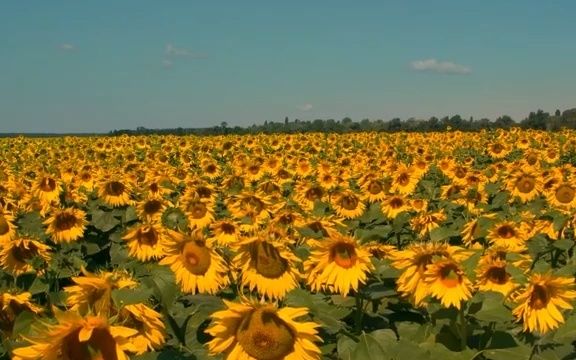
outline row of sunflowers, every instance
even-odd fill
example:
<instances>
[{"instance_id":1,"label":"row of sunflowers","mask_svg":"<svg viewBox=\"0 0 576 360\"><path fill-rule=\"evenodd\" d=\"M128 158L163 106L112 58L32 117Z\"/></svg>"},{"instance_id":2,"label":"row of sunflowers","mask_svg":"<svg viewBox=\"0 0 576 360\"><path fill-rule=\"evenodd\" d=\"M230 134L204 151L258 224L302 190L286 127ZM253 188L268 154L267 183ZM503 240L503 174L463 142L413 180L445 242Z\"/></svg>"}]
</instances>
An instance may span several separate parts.
<instances>
[{"instance_id":1,"label":"row of sunflowers","mask_svg":"<svg viewBox=\"0 0 576 360\"><path fill-rule=\"evenodd\" d=\"M576 133L567 130L555 133L514 129L482 132L314 134L195 137L149 136L33 138L23 137L0 139L0 327L2 358L22 360L204 359L218 357L232 360L321 359L568 359L576 353L575 273L576 181Z\"/></svg>"}]
</instances>

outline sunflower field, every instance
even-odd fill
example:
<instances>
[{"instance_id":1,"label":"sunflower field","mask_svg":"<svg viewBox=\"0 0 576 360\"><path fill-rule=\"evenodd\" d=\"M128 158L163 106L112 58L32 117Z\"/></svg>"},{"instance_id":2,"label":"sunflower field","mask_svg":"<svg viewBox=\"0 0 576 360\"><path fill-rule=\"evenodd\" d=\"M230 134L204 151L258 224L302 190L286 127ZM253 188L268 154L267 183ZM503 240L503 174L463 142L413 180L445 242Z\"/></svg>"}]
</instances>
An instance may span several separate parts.
<instances>
[{"instance_id":1,"label":"sunflower field","mask_svg":"<svg viewBox=\"0 0 576 360\"><path fill-rule=\"evenodd\" d=\"M0 358L22 360L110 360L227 359L231 360L396 359L538 359L576 359L576 247L576 132L566 130L553 133L514 129L504 131L415 133L293 134L288 135L154 136L27 138L0 138Z\"/></svg>"}]
</instances>

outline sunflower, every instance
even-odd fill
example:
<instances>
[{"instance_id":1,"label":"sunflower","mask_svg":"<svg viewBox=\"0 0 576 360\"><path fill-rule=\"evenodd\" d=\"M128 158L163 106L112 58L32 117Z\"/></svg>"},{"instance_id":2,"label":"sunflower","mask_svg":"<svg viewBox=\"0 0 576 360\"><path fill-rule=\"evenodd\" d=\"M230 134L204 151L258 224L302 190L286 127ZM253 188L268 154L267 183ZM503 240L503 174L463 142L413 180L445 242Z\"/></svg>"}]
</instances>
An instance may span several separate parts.
<instances>
[{"instance_id":1,"label":"sunflower","mask_svg":"<svg viewBox=\"0 0 576 360\"><path fill-rule=\"evenodd\" d=\"M498 246L505 247L514 252L523 251L526 247L526 243L527 237L525 232L522 227L509 221L505 221L495 225L490 230L486 238L490 243Z\"/></svg>"},{"instance_id":2,"label":"sunflower","mask_svg":"<svg viewBox=\"0 0 576 360\"><path fill-rule=\"evenodd\" d=\"M472 282L466 277L462 268L454 259L441 259L430 264L427 268L424 274L424 281L427 285L431 296L441 301L441 304L445 307L453 306L460 310L462 301L466 301L472 297Z\"/></svg>"},{"instance_id":3,"label":"sunflower","mask_svg":"<svg viewBox=\"0 0 576 360\"><path fill-rule=\"evenodd\" d=\"M126 205L130 205L134 202L131 199L131 195L132 187L128 181L124 181L120 179L108 179L100 182L98 186L98 196L107 204L113 207L117 207Z\"/></svg>"},{"instance_id":4,"label":"sunflower","mask_svg":"<svg viewBox=\"0 0 576 360\"><path fill-rule=\"evenodd\" d=\"M195 231L189 236L170 230L167 231L169 236L165 246L165 251L166 257L160 261L160 265L168 265L175 274L177 282L183 292L195 294L196 293L202 293L215 294L221 289L229 284L229 277L227 276L228 268L224 260L212 249L206 246L205 240L203 236L199 231Z\"/></svg>"},{"instance_id":5,"label":"sunflower","mask_svg":"<svg viewBox=\"0 0 576 360\"><path fill-rule=\"evenodd\" d=\"M12 354L12 360L68 360L101 359L130 360L126 352L131 344L126 340L137 333L137 330L120 326L109 326L107 319L97 316L82 317L78 313L71 311L64 312L54 309L54 314L57 324L42 323L34 337L24 339L32 345L13 349Z\"/></svg>"},{"instance_id":6,"label":"sunflower","mask_svg":"<svg viewBox=\"0 0 576 360\"><path fill-rule=\"evenodd\" d=\"M229 246L235 244L240 238L240 230L237 224L230 220L221 220L210 224L210 230L212 231L213 237L209 239L210 246L214 242L221 246Z\"/></svg>"},{"instance_id":7,"label":"sunflower","mask_svg":"<svg viewBox=\"0 0 576 360\"><path fill-rule=\"evenodd\" d=\"M557 328L560 324L564 323L564 319L561 310L574 308L570 303L576 298L576 291L573 290L575 282L574 277L560 277L547 273L545 274L533 274L527 287L525 288L515 296L514 301L519 305L512 311L516 318L523 321L523 327L525 331L536 332L543 334Z\"/></svg>"},{"instance_id":8,"label":"sunflower","mask_svg":"<svg viewBox=\"0 0 576 360\"><path fill-rule=\"evenodd\" d=\"M408 199L407 199L400 195L394 195L386 198L382 203L382 212L390 219L394 219L402 212L410 210L410 205Z\"/></svg>"},{"instance_id":9,"label":"sunflower","mask_svg":"<svg viewBox=\"0 0 576 360\"><path fill-rule=\"evenodd\" d=\"M18 294L7 292L0 293L0 333L4 333L8 336L11 336L15 320L21 312L28 311L37 314L41 313L44 310L39 306L31 302L32 295L28 292L23 292Z\"/></svg>"},{"instance_id":10,"label":"sunflower","mask_svg":"<svg viewBox=\"0 0 576 360\"><path fill-rule=\"evenodd\" d=\"M329 238L317 242L312 249L310 257L304 264L304 272L308 274L307 281L312 291L317 291L324 290L341 294L342 296L346 296L351 290L358 291L359 285L366 282L368 274L373 268L370 258L370 253L357 243L355 239L336 232L332 232Z\"/></svg>"},{"instance_id":11,"label":"sunflower","mask_svg":"<svg viewBox=\"0 0 576 360\"><path fill-rule=\"evenodd\" d=\"M512 150L510 146L503 144L500 142L495 142L488 145L487 150L488 154L495 159L502 159L506 157Z\"/></svg>"},{"instance_id":12,"label":"sunflower","mask_svg":"<svg viewBox=\"0 0 576 360\"><path fill-rule=\"evenodd\" d=\"M162 319L162 315L144 304L140 303L139 304L127 305L120 310L119 317L122 324L138 330L138 333L129 338L135 353L140 355L148 351L152 351L158 349L164 344L166 335L165 329L165 325Z\"/></svg>"},{"instance_id":13,"label":"sunflower","mask_svg":"<svg viewBox=\"0 0 576 360\"><path fill-rule=\"evenodd\" d=\"M199 229L206 227L211 224L214 220L214 212L209 202L203 200L198 197L189 197L181 200L181 207L184 212L187 216L188 222L191 227L195 227Z\"/></svg>"},{"instance_id":14,"label":"sunflower","mask_svg":"<svg viewBox=\"0 0 576 360\"><path fill-rule=\"evenodd\" d=\"M397 280L397 284L398 292L403 296L412 300L415 306L421 306L430 292L430 283L424 281L425 275L429 267L433 262L434 258L451 259L457 262L461 261L469 257L469 253L462 248L441 243L412 243L407 249L395 251L390 253L390 257L392 261L392 266L403 271Z\"/></svg>"},{"instance_id":15,"label":"sunflower","mask_svg":"<svg viewBox=\"0 0 576 360\"><path fill-rule=\"evenodd\" d=\"M47 225L46 234L56 243L67 243L75 241L82 237L85 229L88 223L85 212L76 208L57 209L48 219L43 222L43 224Z\"/></svg>"},{"instance_id":16,"label":"sunflower","mask_svg":"<svg viewBox=\"0 0 576 360\"><path fill-rule=\"evenodd\" d=\"M303 181L296 185L295 191L294 198L303 209L310 211L312 210L317 202L324 201L326 197L326 193L323 187L318 184Z\"/></svg>"},{"instance_id":17,"label":"sunflower","mask_svg":"<svg viewBox=\"0 0 576 360\"><path fill-rule=\"evenodd\" d=\"M315 360L321 358L321 351L314 342L321 342L317 329L320 325L313 322L299 322L294 319L308 315L308 309L301 308L284 307L280 309L273 305L266 304L234 303L224 300L227 309L215 313L211 315L213 323L205 332L214 337L208 344L209 351L212 355L225 354L225 360L262 360L266 359L303 360Z\"/></svg>"},{"instance_id":18,"label":"sunflower","mask_svg":"<svg viewBox=\"0 0 576 360\"><path fill-rule=\"evenodd\" d=\"M281 241L270 239L266 232L259 235L259 236L245 240L239 244L238 253L234 260L235 266L241 270L240 277L240 286L247 287L252 291L257 290L257 292L270 299L280 299L284 298L287 292L299 286L298 282L300 275L295 265L298 259Z\"/></svg>"},{"instance_id":19,"label":"sunflower","mask_svg":"<svg viewBox=\"0 0 576 360\"><path fill-rule=\"evenodd\" d=\"M11 240L2 244L2 248L0 250L0 264L3 270L15 276L18 276L25 273L37 271L30 262L35 258L39 258L44 262L49 262L51 258L50 247L38 241L30 239L20 238Z\"/></svg>"},{"instance_id":20,"label":"sunflower","mask_svg":"<svg viewBox=\"0 0 576 360\"><path fill-rule=\"evenodd\" d=\"M418 233L421 237L429 234L431 230L438 228L442 222L446 221L446 216L443 210L439 210L434 212L423 213L415 216L410 220L410 225L414 231Z\"/></svg>"},{"instance_id":21,"label":"sunflower","mask_svg":"<svg viewBox=\"0 0 576 360\"><path fill-rule=\"evenodd\" d=\"M361 183L361 189L366 200L370 202L379 202L383 200L386 196L388 190L389 184L388 185L383 181L377 178L370 178Z\"/></svg>"},{"instance_id":22,"label":"sunflower","mask_svg":"<svg viewBox=\"0 0 576 360\"><path fill-rule=\"evenodd\" d=\"M157 259L163 256L164 230L161 226L152 223L148 224L144 224L136 226L125 234L122 239L127 241L129 250L129 255L134 257L141 261L148 261L152 259Z\"/></svg>"},{"instance_id":23,"label":"sunflower","mask_svg":"<svg viewBox=\"0 0 576 360\"><path fill-rule=\"evenodd\" d=\"M529 171L527 168L513 173L509 178L507 182L507 187L512 196L516 196L524 203L534 199L543 191L543 182L537 173L533 171Z\"/></svg>"},{"instance_id":24,"label":"sunflower","mask_svg":"<svg viewBox=\"0 0 576 360\"><path fill-rule=\"evenodd\" d=\"M483 261L480 261L476 270L476 285L480 291L492 291L501 293L504 297L508 297L511 293L518 285L512 278L506 269L507 263L504 259L496 258L498 259L493 259L491 255L484 255Z\"/></svg>"},{"instance_id":25,"label":"sunflower","mask_svg":"<svg viewBox=\"0 0 576 360\"><path fill-rule=\"evenodd\" d=\"M332 205L335 210L337 215L344 218L351 219L357 218L363 214L366 206L358 195L353 192L349 190L345 190L336 194L332 200Z\"/></svg>"},{"instance_id":26,"label":"sunflower","mask_svg":"<svg viewBox=\"0 0 576 360\"><path fill-rule=\"evenodd\" d=\"M145 221L150 221L152 222L160 220L166 208L166 204L164 200L155 198L150 198L145 200L138 203L137 208L139 219Z\"/></svg>"},{"instance_id":27,"label":"sunflower","mask_svg":"<svg viewBox=\"0 0 576 360\"><path fill-rule=\"evenodd\" d=\"M127 273L119 271L109 272L102 272L98 274L94 274L82 269L83 276L77 277L72 277L72 281L75 285L64 287L64 290L67 295L66 303L71 310L78 311L82 314L86 314L91 310L96 314L108 315L112 307L112 290L128 288L127 289L135 288L138 284Z\"/></svg>"},{"instance_id":28,"label":"sunflower","mask_svg":"<svg viewBox=\"0 0 576 360\"><path fill-rule=\"evenodd\" d=\"M53 202L59 203L59 197L62 190L62 186L58 180L58 179L50 175L46 175L44 176L39 176L36 180L33 189L33 193L39 200L41 204L45 206L49 205Z\"/></svg>"},{"instance_id":29,"label":"sunflower","mask_svg":"<svg viewBox=\"0 0 576 360\"><path fill-rule=\"evenodd\" d=\"M413 168L401 164L395 171L392 177L392 181L390 191L397 194L405 195L412 194L416 188L420 179L420 173Z\"/></svg>"},{"instance_id":30,"label":"sunflower","mask_svg":"<svg viewBox=\"0 0 576 360\"><path fill-rule=\"evenodd\" d=\"M345 227L341 220L333 216L311 216L304 220L300 229L303 230L311 230L315 233L320 234L321 237L329 237L332 232L336 232L338 227ZM316 237L314 236L308 236L305 234L301 234L305 237Z\"/></svg>"},{"instance_id":31,"label":"sunflower","mask_svg":"<svg viewBox=\"0 0 576 360\"><path fill-rule=\"evenodd\" d=\"M561 182L551 187L547 195L548 203L557 209L562 211L569 212L573 211L576 207L576 185L572 182Z\"/></svg>"},{"instance_id":32,"label":"sunflower","mask_svg":"<svg viewBox=\"0 0 576 360\"><path fill-rule=\"evenodd\" d=\"M6 242L14 238L16 234L17 227L14 223L14 216L10 213L5 210L0 206L0 243Z\"/></svg>"}]
</instances>

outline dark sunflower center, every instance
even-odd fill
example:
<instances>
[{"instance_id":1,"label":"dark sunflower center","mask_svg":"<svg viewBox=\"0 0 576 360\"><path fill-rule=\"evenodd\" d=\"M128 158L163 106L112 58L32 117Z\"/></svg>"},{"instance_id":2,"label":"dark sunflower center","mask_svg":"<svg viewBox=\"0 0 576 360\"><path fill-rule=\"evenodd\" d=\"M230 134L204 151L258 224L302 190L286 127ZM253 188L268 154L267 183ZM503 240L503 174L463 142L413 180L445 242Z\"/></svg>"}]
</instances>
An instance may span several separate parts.
<instances>
[{"instance_id":1,"label":"dark sunflower center","mask_svg":"<svg viewBox=\"0 0 576 360\"><path fill-rule=\"evenodd\" d=\"M66 212L60 214L57 214L54 223L55 228L59 231L63 231L68 230L72 228L77 224L78 220L74 214Z\"/></svg>"},{"instance_id":2,"label":"dark sunflower center","mask_svg":"<svg viewBox=\"0 0 576 360\"><path fill-rule=\"evenodd\" d=\"M195 241L188 241L184 246L182 253L182 261L187 270L196 275L204 275L208 270L210 266L211 262L211 257L208 249L203 243Z\"/></svg>"},{"instance_id":3,"label":"dark sunflower center","mask_svg":"<svg viewBox=\"0 0 576 360\"><path fill-rule=\"evenodd\" d=\"M359 201L357 197L353 195L346 195L341 199L340 204L344 209L349 210L354 210L358 207Z\"/></svg>"},{"instance_id":4,"label":"dark sunflower center","mask_svg":"<svg viewBox=\"0 0 576 360\"><path fill-rule=\"evenodd\" d=\"M550 301L551 295L549 291L545 286L539 285L534 285L533 291L530 296L529 305L533 308L537 310L541 309L546 307L549 301Z\"/></svg>"},{"instance_id":5,"label":"dark sunflower center","mask_svg":"<svg viewBox=\"0 0 576 360\"><path fill-rule=\"evenodd\" d=\"M79 333L82 328L77 328L79 329L73 331L66 336L65 337L62 342L62 360L85 359L90 359L91 357L87 344L79 342Z\"/></svg>"},{"instance_id":6,"label":"dark sunflower center","mask_svg":"<svg viewBox=\"0 0 576 360\"><path fill-rule=\"evenodd\" d=\"M153 246L157 244L158 240L158 235L155 229L151 227L147 226L144 227L139 230L138 242L145 245Z\"/></svg>"},{"instance_id":7,"label":"dark sunflower center","mask_svg":"<svg viewBox=\"0 0 576 360\"><path fill-rule=\"evenodd\" d=\"M223 223L220 227L221 231L226 234L234 234L236 230L235 226L231 224L227 223Z\"/></svg>"},{"instance_id":8,"label":"dark sunflower center","mask_svg":"<svg viewBox=\"0 0 576 360\"><path fill-rule=\"evenodd\" d=\"M465 168L461 167L457 167L454 173L457 178L463 178L465 177L467 172Z\"/></svg>"},{"instance_id":9,"label":"dark sunflower center","mask_svg":"<svg viewBox=\"0 0 576 360\"><path fill-rule=\"evenodd\" d=\"M402 199L398 198L393 198L390 202L390 206L395 209L402 207L404 205L404 201Z\"/></svg>"},{"instance_id":10,"label":"dark sunflower center","mask_svg":"<svg viewBox=\"0 0 576 360\"><path fill-rule=\"evenodd\" d=\"M196 202L192 204L191 204L189 208L189 210L193 218L197 219L201 219L202 218L206 215L207 211L207 209L206 205L200 202Z\"/></svg>"},{"instance_id":11,"label":"dark sunflower center","mask_svg":"<svg viewBox=\"0 0 576 360\"><path fill-rule=\"evenodd\" d=\"M212 194L212 190L209 189L209 188L202 186L197 188L196 187L196 192L200 198L204 198L202 199L209 198Z\"/></svg>"},{"instance_id":12,"label":"dark sunflower center","mask_svg":"<svg viewBox=\"0 0 576 360\"><path fill-rule=\"evenodd\" d=\"M7 234L10 230L10 227L8 222L3 215L0 215L0 236L3 235Z\"/></svg>"},{"instance_id":13,"label":"dark sunflower center","mask_svg":"<svg viewBox=\"0 0 576 360\"><path fill-rule=\"evenodd\" d=\"M446 287L451 288L455 287L460 284L462 278L458 269L456 266L457 265L449 264L441 268L440 273L440 277L442 282Z\"/></svg>"},{"instance_id":14,"label":"dark sunflower center","mask_svg":"<svg viewBox=\"0 0 576 360\"><path fill-rule=\"evenodd\" d=\"M323 195L323 190L318 187L313 187L309 189L308 189L305 194L306 199L310 201L320 200L321 199Z\"/></svg>"},{"instance_id":15,"label":"dark sunflower center","mask_svg":"<svg viewBox=\"0 0 576 360\"><path fill-rule=\"evenodd\" d=\"M254 196L248 196L250 197L243 199L243 204L248 207L255 211L257 213L261 212L264 208L264 204L261 200Z\"/></svg>"},{"instance_id":16,"label":"dark sunflower center","mask_svg":"<svg viewBox=\"0 0 576 360\"><path fill-rule=\"evenodd\" d=\"M486 274L486 278L491 282L500 285L506 284L509 280L510 276L506 271L504 267L499 266L496 266L489 268Z\"/></svg>"},{"instance_id":17,"label":"dark sunflower center","mask_svg":"<svg viewBox=\"0 0 576 360\"><path fill-rule=\"evenodd\" d=\"M105 189L107 194L113 196L119 196L123 194L125 189L125 185L120 182L116 181L111 181L106 184Z\"/></svg>"},{"instance_id":18,"label":"dark sunflower center","mask_svg":"<svg viewBox=\"0 0 576 360\"><path fill-rule=\"evenodd\" d=\"M17 261L21 262L25 262L33 258L37 253L37 248L32 244L30 244L28 248L26 248L22 246L16 246L11 250L12 255Z\"/></svg>"},{"instance_id":19,"label":"dark sunflower center","mask_svg":"<svg viewBox=\"0 0 576 360\"><path fill-rule=\"evenodd\" d=\"M294 221L294 216L291 214L284 214L279 218L279 222L284 225L289 225L293 223Z\"/></svg>"},{"instance_id":20,"label":"dark sunflower center","mask_svg":"<svg viewBox=\"0 0 576 360\"><path fill-rule=\"evenodd\" d=\"M533 177L529 176L523 176L517 181L516 186L519 191L523 193L530 193L535 187L535 180Z\"/></svg>"},{"instance_id":21,"label":"dark sunflower center","mask_svg":"<svg viewBox=\"0 0 576 360\"><path fill-rule=\"evenodd\" d=\"M251 250L251 258L253 266L255 267L258 273L267 278L271 278L272 279L277 278L284 274L288 267L288 264L286 260L282 258L278 250L271 244L264 242L257 242Z\"/></svg>"},{"instance_id":22,"label":"dark sunflower center","mask_svg":"<svg viewBox=\"0 0 576 360\"><path fill-rule=\"evenodd\" d=\"M148 200L144 205L144 212L149 215L155 214L155 213L159 212L162 207L162 202L158 200Z\"/></svg>"},{"instance_id":23,"label":"dark sunflower center","mask_svg":"<svg viewBox=\"0 0 576 360\"><path fill-rule=\"evenodd\" d=\"M327 237L328 236L328 232L324 227L319 221L317 221L307 224L307 227L311 229L313 231L317 233L322 233L324 237Z\"/></svg>"},{"instance_id":24,"label":"dark sunflower center","mask_svg":"<svg viewBox=\"0 0 576 360\"><path fill-rule=\"evenodd\" d=\"M368 190L371 194L375 195L380 193L381 191L382 193L383 188L379 181L374 180L373 182L372 180L368 186Z\"/></svg>"},{"instance_id":25,"label":"dark sunflower center","mask_svg":"<svg viewBox=\"0 0 576 360\"><path fill-rule=\"evenodd\" d=\"M248 171L252 174L255 175L259 173L260 169L261 168L257 165L252 165L248 167Z\"/></svg>"},{"instance_id":26,"label":"dark sunflower center","mask_svg":"<svg viewBox=\"0 0 576 360\"><path fill-rule=\"evenodd\" d=\"M353 267L356 263L357 257L355 249L353 245L346 243L338 243L331 248L330 253L330 257L331 261L333 261L339 266L346 269Z\"/></svg>"},{"instance_id":27,"label":"dark sunflower center","mask_svg":"<svg viewBox=\"0 0 576 360\"><path fill-rule=\"evenodd\" d=\"M236 334L239 343L247 354L258 360L276 360L283 359L294 351L295 336L289 326L281 319L277 315L274 310L264 309L258 309L243 318Z\"/></svg>"},{"instance_id":28,"label":"dark sunflower center","mask_svg":"<svg viewBox=\"0 0 576 360\"><path fill-rule=\"evenodd\" d=\"M56 186L56 181L53 179L49 177L47 177L42 180L40 185L40 189L45 192L51 192L55 190Z\"/></svg>"},{"instance_id":29,"label":"dark sunflower center","mask_svg":"<svg viewBox=\"0 0 576 360\"><path fill-rule=\"evenodd\" d=\"M408 174L407 173L403 173L398 176L397 181L400 185L405 186L409 184L410 180L410 178Z\"/></svg>"},{"instance_id":30,"label":"dark sunflower center","mask_svg":"<svg viewBox=\"0 0 576 360\"><path fill-rule=\"evenodd\" d=\"M149 190L153 193L158 193L160 189L158 183L154 182L149 185Z\"/></svg>"},{"instance_id":31,"label":"dark sunflower center","mask_svg":"<svg viewBox=\"0 0 576 360\"><path fill-rule=\"evenodd\" d=\"M529 154L526 158L527 163L531 165L534 165L538 160L538 156L535 154Z\"/></svg>"},{"instance_id":32,"label":"dark sunflower center","mask_svg":"<svg viewBox=\"0 0 576 360\"><path fill-rule=\"evenodd\" d=\"M280 178L285 180L286 179L290 178L290 173L283 169L280 169L277 174Z\"/></svg>"},{"instance_id":33,"label":"dark sunflower center","mask_svg":"<svg viewBox=\"0 0 576 360\"><path fill-rule=\"evenodd\" d=\"M214 164L211 164L207 166L205 170L207 173L212 174L216 172L217 168Z\"/></svg>"},{"instance_id":34,"label":"dark sunflower center","mask_svg":"<svg viewBox=\"0 0 576 360\"><path fill-rule=\"evenodd\" d=\"M508 239L514 237L516 234L514 230L511 226L507 225L502 225L504 226L499 227L497 231L498 236L502 238Z\"/></svg>"},{"instance_id":35,"label":"dark sunflower center","mask_svg":"<svg viewBox=\"0 0 576 360\"><path fill-rule=\"evenodd\" d=\"M558 187L558 188L555 192L555 199L561 203L566 204L571 203L574 199L576 195L576 190L570 186L568 185L562 185Z\"/></svg>"},{"instance_id":36,"label":"dark sunflower center","mask_svg":"<svg viewBox=\"0 0 576 360\"><path fill-rule=\"evenodd\" d=\"M492 147L492 151L497 154L503 151L504 149L502 145L500 144L494 144Z\"/></svg>"},{"instance_id":37,"label":"dark sunflower center","mask_svg":"<svg viewBox=\"0 0 576 360\"><path fill-rule=\"evenodd\" d=\"M278 186L271 182L268 182L263 185L262 190L266 193L271 193L275 192L279 190Z\"/></svg>"}]
</instances>

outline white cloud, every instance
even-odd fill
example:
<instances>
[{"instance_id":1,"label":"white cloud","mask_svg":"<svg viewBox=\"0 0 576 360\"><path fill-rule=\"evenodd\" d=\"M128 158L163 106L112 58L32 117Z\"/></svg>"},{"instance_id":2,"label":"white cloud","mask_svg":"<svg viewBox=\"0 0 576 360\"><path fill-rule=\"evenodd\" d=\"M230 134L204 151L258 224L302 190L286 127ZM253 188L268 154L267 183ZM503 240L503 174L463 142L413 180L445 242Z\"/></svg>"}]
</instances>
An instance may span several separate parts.
<instances>
[{"instance_id":1,"label":"white cloud","mask_svg":"<svg viewBox=\"0 0 576 360\"><path fill-rule=\"evenodd\" d=\"M75 49L76 48L75 45L68 43L63 43L59 45L58 48L65 51L70 51Z\"/></svg>"},{"instance_id":2,"label":"white cloud","mask_svg":"<svg viewBox=\"0 0 576 360\"><path fill-rule=\"evenodd\" d=\"M312 104L306 103L308 104L301 105L297 107L299 110L304 111L308 111L312 110L313 106Z\"/></svg>"},{"instance_id":3,"label":"white cloud","mask_svg":"<svg viewBox=\"0 0 576 360\"><path fill-rule=\"evenodd\" d=\"M206 54L194 52L190 50L184 48L180 48L175 46L171 43L166 43L164 50L164 57L162 61L163 68L172 68L176 59L200 59L207 58Z\"/></svg>"},{"instance_id":4,"label":"white cloud","mask_svg":"<svg viewBox=\"0 0 576 360\"><path fill-rule=\"evenodd\" d=\"M173 66L173 62L171 60L167 59L163 59L162 62L162 66L167 69L171 68Z\"/></svg>"},{"instance_id":5,"label":"white cloud","mask_svg":"<svg viewBox=\"0 0 576 360\"><path fill-rule=\"evenodd\" d=\"M445 74L468 74L473 71L467 66L455 63L448 61L439 61L435 59L427 59L423 60L417 60L410 63L412 70L427 72L433 72Z\"/></svg>"}]
</instances>

